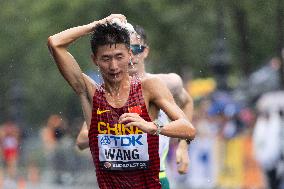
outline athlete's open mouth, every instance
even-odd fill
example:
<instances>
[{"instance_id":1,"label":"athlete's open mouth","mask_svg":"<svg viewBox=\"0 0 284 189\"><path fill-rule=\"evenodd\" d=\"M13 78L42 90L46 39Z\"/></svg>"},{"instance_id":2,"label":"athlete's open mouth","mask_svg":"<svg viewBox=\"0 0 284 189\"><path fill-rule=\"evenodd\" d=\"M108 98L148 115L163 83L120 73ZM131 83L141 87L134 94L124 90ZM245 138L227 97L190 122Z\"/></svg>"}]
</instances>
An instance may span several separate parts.
<instances>
[{"instance_id":1,"label":"athlete's open mouth","mask_svg":"<svg viewBox=\"0 0 284 189\"><path fill-rule=\"evenodd\" d=\"M121 72L116 72L118 73L109 73L110 76L115 78L119 76Z\"/></svg>"}]
</instances>

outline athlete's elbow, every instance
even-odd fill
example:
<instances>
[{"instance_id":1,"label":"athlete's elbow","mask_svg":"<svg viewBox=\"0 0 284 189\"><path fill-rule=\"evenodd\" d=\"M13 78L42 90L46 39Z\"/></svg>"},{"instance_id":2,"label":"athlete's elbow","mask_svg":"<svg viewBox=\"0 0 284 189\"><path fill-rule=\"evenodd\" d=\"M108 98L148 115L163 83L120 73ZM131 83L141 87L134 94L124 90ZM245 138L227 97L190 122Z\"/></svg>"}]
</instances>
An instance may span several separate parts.
<instances>
[{"instance_id":1,"label":"athlete's elbow","mask_svg":"<svg viewBox=\"0 0 284 189\"><path fill-rule=\"evenodd\" d=\"M56 46L55 43L54 37L53 36L49 36L47 41L47 45L49 49L50 49Z\"/></svg>"},{"instance_id":2,"label":"athlete's elbow","mask_svg":"<svg viewBox=\"0 0 284 189\"><path fill-rule=\"evenodd\" d=\"M196 130L194 126L188 121L187 122L187 128L188 126L187 131L186 138L184 139L193 140L195 138L196 134Z\"/></svg>"},{"instance_id":3,"label":"athlete's elbow","mask_svg":"<svg viewBox=\"0 0 284 189\"><path fill-rule=\"evenodd\" d=\"M189 140L193 140L195 138L196 134L196 129L194 127L190 127L187 138Z\"/></svg>"},{"instance_id":4,"label":"athlete's elbow","mask_svg":"<svg viewBox=\"0 0 284 189\"><path fill-rule=\"evenodd\" d=\"M49 36L47 41L47 45L50 51L52 52L52 50L61 46L61 45L58 40L57 40L55 36Z\"/></svg>"}]
</instances>

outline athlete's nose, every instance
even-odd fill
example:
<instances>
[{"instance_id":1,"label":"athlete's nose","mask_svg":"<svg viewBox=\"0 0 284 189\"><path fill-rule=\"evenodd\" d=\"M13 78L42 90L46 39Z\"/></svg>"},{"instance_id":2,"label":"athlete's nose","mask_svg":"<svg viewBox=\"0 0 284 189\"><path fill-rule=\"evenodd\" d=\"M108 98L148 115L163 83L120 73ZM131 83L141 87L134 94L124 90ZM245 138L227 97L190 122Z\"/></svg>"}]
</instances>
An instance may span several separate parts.
<instances>
[{"instance_id":1,"label":"athlete's nose","mask_svg":"<svg viewBox=\"0 0 284 189\"><path fill-rule=\"evenodd\" d=\"M110 70L113 71L117 70L118 68L118 62L113 58L110 63L109 66Z\"/></svg>"}]
</instances>

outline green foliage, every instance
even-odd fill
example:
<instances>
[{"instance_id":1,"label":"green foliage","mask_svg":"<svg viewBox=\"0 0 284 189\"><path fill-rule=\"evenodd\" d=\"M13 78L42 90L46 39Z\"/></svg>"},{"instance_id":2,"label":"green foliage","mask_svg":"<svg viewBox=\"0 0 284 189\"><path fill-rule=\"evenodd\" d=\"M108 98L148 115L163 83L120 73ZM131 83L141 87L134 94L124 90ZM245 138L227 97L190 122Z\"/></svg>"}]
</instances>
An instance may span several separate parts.
<instances>
[{"instance_id":1,"label":"green foliage","mask_svg":"<svg viewBox=\"0 0 284 189\"><path fill-rule=\"evenodd\" d=\"M9 109L11 105L10 92L12 81L21 81L23 88L23 106L26 123L39 125L50 113L60 113L69 118L74 118L82 115L78 99L59 73L48 51L46 44L48 36L71 27L88 23L102 18L112 13L121 13L127 16L128 22L141 25L146 29L151 47L148 68L156 72L174 72L195 77L206 76L210 75L209 58L213 50L213 43L217 36L217 15L216 0L211 1L197 0L186 1L182 0L171 1L167 0L154 1L150 0L71 0L47 0L43 1L29 0L22 1L18 0L1 0L0 19L1 23L0 38L1 47L0 54L1 65L0 70L0 104L1 122L9 113ZM241 74L238 57L240 52L239 38L233 25L232 3L237 3L246 11L248 22L248 34L247 39L251 47L249 57L254 69L261 63L275 54L276 37L275 30L276 26L275 19L275 0L269 0L249 1L241 0L236 2L230 1L224 1L223 7L225 11L224 17L226 41L232 58L231 62L233 66L232 74ZM94 68L91 62L90 55L89 38L81 39L71 47L71 51L80 64L84 72Z\"/></svg>"}]
</instances>

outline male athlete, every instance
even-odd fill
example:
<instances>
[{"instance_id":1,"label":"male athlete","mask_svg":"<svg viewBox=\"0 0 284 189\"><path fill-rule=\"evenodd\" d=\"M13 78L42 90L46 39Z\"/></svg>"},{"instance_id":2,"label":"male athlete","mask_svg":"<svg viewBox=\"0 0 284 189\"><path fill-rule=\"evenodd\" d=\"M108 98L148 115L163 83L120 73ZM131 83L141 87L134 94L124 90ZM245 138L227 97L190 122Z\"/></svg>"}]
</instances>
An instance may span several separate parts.
<instances>
[{"instance_id":1,"label":"male athlete","mask_svg":"<svg viewBox=\"0 0 284 189\"><path fill-rule=\"evenodd\" d=\"M96 169L98 184L101 189L120 188L161 188L158 177L159 173L158 136L160 134L177 138L192 140L195 135L195 130L180 108L177 106L170 92L160 79L154 76L145 78L141 80L129 76L128 67L131 57L129 32L125 28L126 18L122 15L115 14L89 24L71 28L49 37L48 40L48 46L53 57L61 73L66 80L79 97L88 129L89 143L90 149ZM104 82L100 86L92 82L87 76L83 74L78 64L71 54L67 50L68 46L77 39L92 33L91 44L93 61L99 68ZM167 124L163 125L156 120L160 109L163 110L172 121ZM112 23L113 19L119 19L121 24ZM162 94L157 91L164 91Z\"/></svg>"},{"instance_id":2,"label":"male athlete","mask_svg":"<svg viewBox=\"0 0 284 189\"><path fill-rule=\"evenodd\" d=\"M145 66L144 62L148 55L149 51L149 46L147 42L147 37L145 32L143 28L139 26L136 26L135 29L136 32L131 34L131 48L133 56L131 64L129 66L129 74L140 78L147 77L154 75L145 72ZM193 102L191 98L183 87L182 79L176 74L170 73L172 74L155 74L155 76L159 77L165 83L172 94L176 102L190 120L192 119L193 109ZM169 137L164 136L160 134L159 139L160 170L159 177L163 189L169 189L169 182L166 176L165 172L166 166L165 168L166 158L169 147ZM188 152L188 146L186 140L180 140L176 153L177 161L180 164L178 168L179 173L183 174L187 172L188 165L189 161ZM77 138L77 143L78 147L82 150L89 147L88 132L86 124L84 124ZM166 123L168 122L168 119L163 112L160 112L158 118L161 122Z\"/></svg>"}]
</instances>

